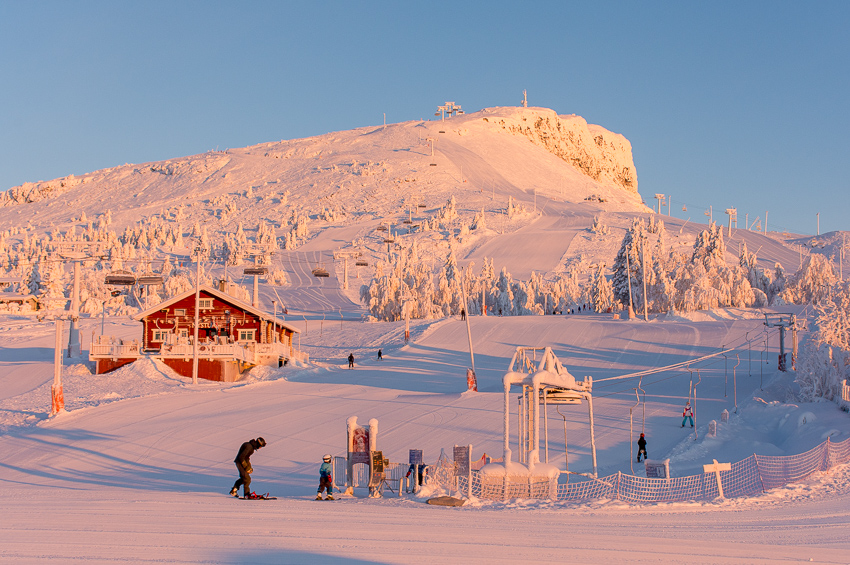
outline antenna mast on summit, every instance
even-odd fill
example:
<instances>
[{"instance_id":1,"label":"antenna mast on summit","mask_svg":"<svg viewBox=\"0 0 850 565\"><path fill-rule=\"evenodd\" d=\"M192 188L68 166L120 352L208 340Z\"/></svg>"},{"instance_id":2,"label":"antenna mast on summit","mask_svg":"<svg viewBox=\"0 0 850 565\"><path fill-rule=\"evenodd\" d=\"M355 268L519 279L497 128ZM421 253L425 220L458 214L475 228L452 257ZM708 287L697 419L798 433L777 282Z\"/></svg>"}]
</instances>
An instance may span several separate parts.
<instances>
[{"instance_id":1,"label":"antenna mast on summit","mask_svg":"<svg viewBox=\"0 0 850 565\"><path fill-rule=\"evenodd\" d=\"M525 89L524 88L523 93L522 107L526 108L528 107L527 100L527 93Z\"/></svg>"}]
</instances>

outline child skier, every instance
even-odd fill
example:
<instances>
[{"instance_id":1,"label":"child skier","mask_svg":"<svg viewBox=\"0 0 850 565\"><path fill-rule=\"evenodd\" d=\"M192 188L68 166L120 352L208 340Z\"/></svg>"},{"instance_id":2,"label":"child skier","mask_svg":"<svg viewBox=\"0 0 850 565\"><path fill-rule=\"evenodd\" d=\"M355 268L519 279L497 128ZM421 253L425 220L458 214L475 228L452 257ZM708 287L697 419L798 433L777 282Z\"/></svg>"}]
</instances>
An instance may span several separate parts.
<instances>
[{"instance_id":1,"label":"child skier","mask_svg":"<svg viewBox=\"0 0 850 565\"><path fill-rule=\"evenodd\" d=\"M641 456L642 454L645 461L647 459L646 440L644 434L645 433L641 433L639 438L637 442L639 450L637 457L637 462L641 462Z\"/></svg>"},{"instance_id":2,"label":"child skier","mask_svg":"<svg viewBox=\"0 0 850 565\"><path fill-rule=\"evenodd\" d=\"M685 427L686 421L690 420L690 427L694 427L693 415L690 404L688 401L683 411L683 421L681 427Z\"/></svg>"},{"instance_id":3,"label":"child skier","mask_svg":"<svg viewBox=\"0 0 850 565\"><path fill-rule=\"evenodd\" d=\"M322 491L326 489L327 495L326 500L334 500L333 494L332 463L332 457L329 453L323 456L323 462L319 469L320 479L317 493L316 500L322 500Z\"/></svg>"}]
</instances>

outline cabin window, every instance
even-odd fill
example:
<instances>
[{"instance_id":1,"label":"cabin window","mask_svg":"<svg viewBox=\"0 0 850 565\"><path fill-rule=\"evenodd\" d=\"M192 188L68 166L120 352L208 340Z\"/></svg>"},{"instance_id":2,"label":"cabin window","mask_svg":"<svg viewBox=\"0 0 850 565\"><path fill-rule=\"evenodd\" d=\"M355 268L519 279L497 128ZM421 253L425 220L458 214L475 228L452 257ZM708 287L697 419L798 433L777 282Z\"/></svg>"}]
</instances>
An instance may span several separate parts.
<instances>
[{"instance_id":1,"label":"cabin window","mask_svg":"<svg viewBox=\"0 0 850 565\"><path fill-rule=\"evenodd\" d=\"M181 338L188 339L189 335L188 329L179 329L178 336Z\"/></svg>"},{"instance_id":2,"label":"cabin window","mask_svg":"<svg viewBox=\"0 0 850 565\"><path fill-rule=\"evenodd\" d=\"M255 329L239 329L238 332L238 341L255 341Z\"/></svg>"},{"instance_id":3,"label":"cabin window","mask_svg":"<svg viewBox=\"0 0 850 565\"><path fill-rule=\"evenodd\" d=\"M167 341L167 336L170 332L166 330L154 329L152 335L151 342L156 342L161 343Z\"/></svg>"},{"instance_id":4,"label":"cabin window","mask_svg":"<svg viewBox=\"0 0 850 565\"><path fill-rule=\"evenodd\" d=\"M187 310L184 308L178 308L176 309L175 310L175 316L186 316L187 314Z\"/></svg>"},{"instance_id":5,"label":"cabin window","mask_svg":"<svg viewBox=\"0 0 850 565\"><path fill-rule=\"evenodd\" d=\"M203 298L199 299L199 308L203 310L204 309L213 309L213 299L209 298Z\"/></svg>"}]
</instances>

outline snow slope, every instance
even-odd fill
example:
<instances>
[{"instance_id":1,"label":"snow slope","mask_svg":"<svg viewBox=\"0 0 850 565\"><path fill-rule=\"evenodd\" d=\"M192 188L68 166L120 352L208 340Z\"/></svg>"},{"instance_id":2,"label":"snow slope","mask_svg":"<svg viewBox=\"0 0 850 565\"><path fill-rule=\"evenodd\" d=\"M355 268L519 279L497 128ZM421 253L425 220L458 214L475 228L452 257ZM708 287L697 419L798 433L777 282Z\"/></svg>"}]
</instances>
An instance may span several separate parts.
<instances>
[{"instance_id":1,"label":"snow slope","mask_svg":"<svg viewBox=\"0 0 850 565\"><path fill-rule=\"evenodd\" d=\"M428 506L418 497L367 499L363 490L332 504L311 502L322 453L342 454L346 419L380 420L379 446L392 461L406 461L408 448L422 449L429 463L456 444L472 444L474 457L501 455L502 400L500 380L517 345L550 346L574 375L593 377L599 473L644 473L632 464L634 435L644 429L651 458L670 458L674 477L700 473L704 463L737 461L752 454L791 455L850 433L849 417L833 403L800 404L794 400L793 375L776 374L777 331L765 332L760 311L726 310L627 321L600 314L470 318L480 393L465 392L465 370L470 365L465 325L455 318L411 321L412 342L404 344L402 323L368 323L357 293L373 268L350 268L348 290L342 287L342 265L331 258L336 248L361 248L371 265L387 251L376 226L391 223L399 240L419 238L426 261L439 261L446 248L447 233L407 233L402 220L410 214L421 223L454 195L464 219L484 208L488 228L459 242L458 262L480 264L486 256L518 278L562 272L572 261L611 262L631 219L648 213L636 193L617 181L627 153L625 140L588 126L588 135L621 148L605 154L588 151L578 167L558 156L565 140L542 136L548 127L512 131L497 121L522 127L554 111L493 109L440 122L410 122L107 170L26 188L47 198L5 208L0 223L11 239L78 227L111 209L114 230L161 217L190 228L196 220L220 235L267 220L282 237L292 210L311 215L311 235L296 249L276 252L272 263L287 273L288 286L260 285L261 305L287 308L286 320L302 330L299 346L311 355L307 366L255 368L242 383L190 383L151 361L141 361L107 375L91 375L85 358L66 359L62 375L68 412L48 419L54 336L53 322L0 313L0 489L5 504L0 515L0 557L5 562L333 563L480 562L638 562L748 563L792 561L847 563L848 467L843 467L752 499L635 505L605 500L572 504L532 501L482 502L451 509ZM564 467L563 430L567 425L570 471L591 471L587 418L584 406L549 411L550 461ZM225 496L236 476L232 460L241 442L262 435L270 444L254 456L255 490L278 494L278 501L245 502ZM730 262L742 240L767 269L777 260L793 271L800 252L774 238L734 229L727 248ZM678 245L686 249L704 225L664 218ZM730 347L734 353L640 378L622 376L703 356ZM105 333L136 339L140 324L125 317L109 317ZM680 428L681 408L697 380L697 429ZM707 424L725 409L733 415L714 438L706 438ZM82 318L83 350L101 327L101 319ZM600 240L587 231L595 215L611 227L611 236ZM509 198L526 209L511 219L505 214ZM320 265L337 275L318 280L310 272ZM214 275L223 276L223 265L204 265ZM636 402L636 387L646 390L645 404ZM595 179L585 172L594 162L601 168ZM347 370L347 354L355 354L357 368Z\"/></svg>"},{"instance_id":2,"label":"snow slope","mask_svg":"<svg viewBox=\"0 0 850 565\"><path fill-rule=\"evenodd\" d=\"M267 369L241 384L202 383L196 388L149 364L102 376L84 375L72 361L65 371L65 392L70 412L45 421L51 378L48 327L25 326L4 335L4 347L32 360L43 380L28 397L28 411L39 423L19 422L0 437L6 510L0 518L4 542L0 555L13 562L63 561L80 558L97 562L146 561L241 563L354 561L401 564L414 555L440 562L453 561L459 552L473 562L593 560L611 558L624 562L673 562L684 552L696 563L774 562L780 560L839 562L848 545L840 530L848 525L846 468L754 499L638 506L603 501L569 505L546 502L485 503L462 509L431 508L417 498L355 499L320 504L310 501L321 453L343 451L345 420L352 415L380 420L379 446L394 461L404 461L409 448L422 448L428 461L455 444L472 443L475 456L500 452L501 396L496 385L515 344L549 343L573 373L594 375L600 472L629 471L628 408L634 405L633 381L603 381L607 377L678 360L738 339L759 322L745 319L712 322L613 321L594 316L472 319L482 393L464 393L463 370L468 361L459 320L416 325L412 344L402 345L397 324L345 322L310 329L302 339L316 364L303 368ZM826 432L841 440L848 433L848 417L832 404L798 406L781 402L769 405L775 390L760 391L758 374L738 379L739 412L715 440L705 440L705 421L734 406L731 394L724 396L723 364L703 367L697 410L700 440L679 427L679 410L687 394L689 375L683 371L644 378L650 455L670 458L674 475L690 474L713 457L725 462L756 453L793 454L819 443ZM231 460L240 442L262 434L270 444L254 456L255 487L284 497L276 502L250 503L224 496L235 474ZM586 417L582 409L567 408L571 470L589 471ZM553 462L563 461L560 416L550 419ZM22 409L26 393L0 401L3 417ZM355 350L357 369L347 370L343 356ZM803 411L818 415L809 425L795 424ZM374 360L374 348L384 345L385 361ZM770 365L766 382L776 382Z\"/></svg>"}]
</instances>

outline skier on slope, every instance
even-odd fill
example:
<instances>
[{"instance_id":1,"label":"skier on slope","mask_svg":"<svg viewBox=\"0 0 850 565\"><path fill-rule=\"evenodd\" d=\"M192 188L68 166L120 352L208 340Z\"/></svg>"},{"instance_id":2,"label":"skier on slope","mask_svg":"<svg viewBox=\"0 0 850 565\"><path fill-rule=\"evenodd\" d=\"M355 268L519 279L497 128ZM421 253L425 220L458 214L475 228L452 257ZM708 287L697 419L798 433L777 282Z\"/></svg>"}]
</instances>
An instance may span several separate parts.
<instances>
[{"instance_id":1,"label":"skier on slope","mask_svg":"<svg viewBox=\"0 0 850 565\"><path fill-rule=\"evenodd\" d=\"M641 462L641 453L645 461L647 459L646 442L644 433L641 433L639 438L637 442L639 449L637 457L637 462Z\"/></svg>"},{"instance_id":2,"label":"skier on slope","mask_svg":"<svg viewBox=\"0 0 850 565\"><path fill-rule=\"evenodd\" d=\"M686 421L690 420L690 427L694 428L693 413L689 402L687 402L685 407L683 411L683 419L681 427L685 427Z\"/></svg>"},{"instance_id":3,"label":"skier on slope","mask_svg":"<svg viewBox=\"0 0 850 565\"><path fill-rule=\"evenodd\" d=\"M354 368L354 358L353 353L350 353L348 357L349 370Z\"/></svg>"},{"instance_id":4,"label":"skier on slope","mask_svg":"<svg viewBox=\"0 0 850 565\"><path fill-rule=\"evenodd\" d=\"M327 495L326 500L334 500L333 494L332 463L332 457L329 453L323 456L323 462L319 470L320 479L317 493L316 500L322 500L322 491L326 489Z\"/></svg>"},{"instance_id":5,"label":"skier on slope","mask_svg":"<svg viewBox=\"0 0 850 565\"><path fill-rule=\"evenodd\" d=\"M229 495L238 497L238 488L243 485L243 493L245 498L249 498L251 479L250 475L253 471L250 461L250 458L253 453L266 445L266 441L262 437L258 437L242 444L234 461L237 467L239 473L239 477L232 488Z\"/></svg>"}]
</instances>

